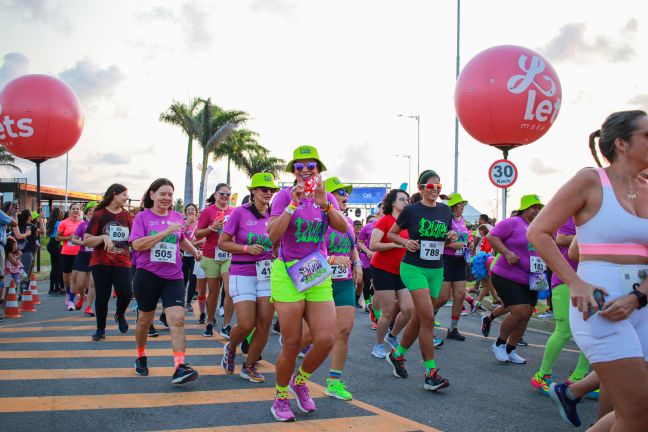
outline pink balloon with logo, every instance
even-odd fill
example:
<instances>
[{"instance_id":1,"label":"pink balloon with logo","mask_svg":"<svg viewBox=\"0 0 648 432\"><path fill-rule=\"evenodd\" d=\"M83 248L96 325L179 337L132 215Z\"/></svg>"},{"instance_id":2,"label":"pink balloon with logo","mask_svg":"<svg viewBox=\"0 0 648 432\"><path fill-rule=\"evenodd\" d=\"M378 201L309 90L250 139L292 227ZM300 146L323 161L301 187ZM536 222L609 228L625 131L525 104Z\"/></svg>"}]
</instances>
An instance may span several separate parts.
<instances>
[{"instance_id":1,"label":"pink balloon with logo","mask_svg":"<svg viewBox=\"0 0 648 432\"><path fill-rule=\"evenodd\" d=\"M562 97L560 81L555 71L548 61L532 50L519 46L505 45L493 47L481 52L468 62L457 79L455 90L455 106L457 115L464 129L479 142L489 145L507 149L532 143L544 135L555 121L560 108Z\"/></svg>"},{"instance_id":2,"label":"pink balloon with logo","mask_svg":"<svg viewBox=\"0 0 648 432\"><path fill-rule=\"evenodd\" d=\"M71 88L56 78L45 75L26 75L13 80L4 86L0 95L0 143L9 152L18 157L35 161L40 161L61 156L73 148L82 133L84 122L78 98Z\"/></svg>"}]
</instances>

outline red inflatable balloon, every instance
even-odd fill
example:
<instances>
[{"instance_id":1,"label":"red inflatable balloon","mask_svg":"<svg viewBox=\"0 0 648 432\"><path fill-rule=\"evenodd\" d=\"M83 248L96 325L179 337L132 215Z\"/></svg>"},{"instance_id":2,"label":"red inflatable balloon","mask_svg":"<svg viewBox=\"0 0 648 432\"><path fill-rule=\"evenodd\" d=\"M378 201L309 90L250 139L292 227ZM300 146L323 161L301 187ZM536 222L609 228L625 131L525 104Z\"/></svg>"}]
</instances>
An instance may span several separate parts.
<instances>
[{"instance_id":1,"label":"red inflatable balloon","mask_svg":"<svg viewBox=\"0 0 648 432\"><path fill-rule=\"evenodd\" d=\"M7 84L0 94L0 143L9 152L18 157L35 161L41 161L63 155L73 148L81 134L84 124L79 101L75 94L67 85L55 78L44 75L26 75L15 79Z\"/></svg>"},{"instance_id":2,"label":"red inflatable balloon","mask_svg":"<svg viewBox=\"0 0 648 432\"><path fill-rule=\"evenodd\" d=\"M505 149L532 143L544 135L554 122L559 111L562 97L560 82L554 69L544 58L534 51L523 47L506 45L490 48L476 55L463 69L457 80L455 91L455 106L458 118L466 131L479 142Z\"/></svg>"}]
</instances>

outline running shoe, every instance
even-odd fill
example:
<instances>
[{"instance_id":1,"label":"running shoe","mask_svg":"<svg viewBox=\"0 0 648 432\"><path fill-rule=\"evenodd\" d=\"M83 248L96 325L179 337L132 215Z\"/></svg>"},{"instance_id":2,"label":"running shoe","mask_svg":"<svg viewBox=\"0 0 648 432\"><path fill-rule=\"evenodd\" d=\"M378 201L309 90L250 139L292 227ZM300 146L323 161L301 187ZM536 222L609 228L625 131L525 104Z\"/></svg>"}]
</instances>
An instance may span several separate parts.
<instances>
[{"instance_id":1,"label":"running shoe","mask_svg":"<svg viewBox=\"0 0 648 432\"><path fill-rule=\"evenodd\" d=\"M241 378L249 380L251 382L257 383L261 383L265 382L265 377L257 371L256 364L244 364L241 369L240 376Z\"/></svg>"},{"instance_id":2,"label":"running shoe","mask_svg":"<svg viewBox=\"0 0 648 432\"><path fill-rule=\"evenodd\" d=\"M447 388L449 385L449 381L446 379L440 376L437 369L432 369L429 374L426 374L424 381L424 387L423 385L424 390L431 391L436 391L443 388Z\"/></svg>"},{"instance_id":3,"label":"running shoe","mask_svg":"<svg viewBox=\"0 0 648 432\"><path fill-rule=\"evenodd\" d=\"M376 344L374 346L371 354L375 357L382 359L386 358L387 354L384 348L384 344Z\"/></svg>"},{"instance_id":4,"label":"running shoe","mask_svg":"<svg viewBox=\"0 0 648 432\"><path fill-rule=\"evenodd\" d=\"M408 373L404 365L406 359L403 357L398 358L394 356L395 350L392 350L385 359L386 359L387 363L391 365L393 374L395 377L406 378L408 377Z\"/></svg>"},{"instance_id":5,"label":"running shoe","mask_svg":"<svg viewBox=\"0 0 648 432\"><path fill-rule=\"evenodd\" d=\"M156 329L152 323L148 331L148 337L150 337L154 338L159 336L159 332Z\"/></svg>"},{"instance_id":6,"label":"running shoe","mask_svg":"<svg viewBox=\"0 0 648 432\"><path fill-rule=\"evenodd\" d=\"M477 312L479 306L478 302L474 301L473 302L470 306L471 306L470 313L474 313Z\"/></svg>"},{"instance_id":7,"label":"running shoe","mask_svg":"<svg viewBox=\"0 0 648 432\"><path fill-rule=\"evenodd\" d=\"M271 410L273 416L277 421L284 422L294 422L295 418L294 414L291 409L289 400L287 398L285 399L275 398L272 405Z\"/></svg>"},{"instance_id":8,"label":"running shoe","mask_svg":"<svg viewBox=\"0 0 648 432\"><path fill-rule=\"evenodd\" d=\"M235 353L230 350L230 344L226 343L223 349L224 352L222 357L221 364L226 373L230 375L234 373L235 365Z\"/></svg>"},{"instance_id":9,"label":"running shoe","mask_svg":"<svg viewBox=\"0 0 648 432\"><path fill-rule=\"evenodd\" d=\"M384 342L389 344L392 348L396 349L398 347L399 343L398 337L396 336L391 336L391 333L387 332L389 333L386 333L384 338Z\"/></svg>"},{"instance_id":10,"label":"running shoe","mask_svg":"<svg viewBox=\"0 0 648 432\"><path fill-rule=\"evenodd\" d=\"M224 317L224 307L221 306L218 310L218 316L220 317Z\"/></svg>"},{"instance_id":11,"label":"running shoe","mask_svg":"<svg viewBox=\"0 0 648 432\"><path fill-rule=\"evenodd\" d=\"M578 427L581 426L581 420L577 410L577 405L581 399L571 400L565 393L568 387L567 384L560 384L552 383L549 387L549 396L558 408L560 415L564 422L574 427Z\"/></svg>"},{"instance_id":12,"label":"running shoe","mask_svg":"<svg viewBox=\"0 0 648 432\"><path fill-rule=\"evenodd\" d=\"M205 322L206 316L204 312L201 312L199 318L198 323L201 324L205 324Z\"/></svg>"},{"instance_id":13,"label":"running shoe","mask_svg":"<svg viewBox=\"0 0 648 432\"><path fill-rule=\"evenodd\" d=\"M95 341L99 341L105 339L105 330L101 330L97 329L95 333L95 334L92 335L92 340Z\"/></svg>"},{"instance_id":14,"label":"running shoe","mask_svg":"<svg viewBox=\"0 0 648 432\"><path fill-rule=\"evenodd\" d=\"M459 331L455 328L453 329L448 331L447 337L445 338L458 341L465 341L466 337L459 333Z\"/></svg>"},{"instance_id":15,"label":"running shoe","mask_svg":"<svg viewBox=\"0 0 648 432\"><path fill-rule=\"evenodd\" d=\"M82 307L86 297L84 293L83 295L80 295L75 305L75 310L80 310Z\"/></svg>"},{"instance_id":16,"label":"running shoe","mask_svg":"<svg viewBox=\"0 0 648 432\"><path fill-rule=\"evenodd\" d=\"M126 334L129 330L129 326L127 321L124 315L119 315L115 314L114 318L118 325L119 330L122 334Z\"/></svg>"},{"instance_id":17,"label":"running shoe","mask_svg":"<svg viewBox=\"0 0 648 432\"><path fill-rule=\"evenodd\" d=\"M185 307L185 311L188 312L193 312L193 308L191 304L192 303L186 303Z\"/></svg>"},{"instance_id":18,"label":"running shoe","mask_svg":"<svg viewBox=\"0 0 648 432\"><path fill-rule=\"evenodd\" d=\"M377 319L374 312L372 303L369 303L367 306L368 312L369 310L370 319L372 323L377 323Z\"/></svg>"},{"instance_id":19,"label":"running shoe","mask_svg":"<svg viewBox=\"0 0 648 432\"><path fill-rule=\"evenodd\" d=\"M293 374L289 384L289 391L295 396L297 404L300 410L306 413L313 412L317 409L315 403L311 397L309 390L306 383L299 385L295 384L294 380L296 376Z\"/></svg>"},{"instance_id":20,"label":"running shoe","mask_svg":"<svg viewBox=\"0 0 648 432\"><path fill-rule=\"evenodd\" d=\"M348 401L353 399L352 394L347 390L344 382L339 379L335 379L327 378L327 387L324 393L328 396L334 397L338 399Z\"/></svg>"},{"instance_id":21,"label":"running shoe","mask_svg":"<svg viewBox=\"0 0 648 432\"><path fill-rule=\"evenodd\" d=\"M190 382L196 380L198 377L198 372L186 364L180 364L176 369L173 376L172 381L173 384L182 384Z\"/></svg>"},{"instance_id":22,"label":"running shoe","mask_svg":"<svg viewBox=\"0 0 648 432\"><path fill-rule=\"evenodd\" d=\"M298 357L301 358L305 358L306 355L311 348L312 346L312 344L309 344L298 353Z\"/></svg>"},{"instance_id":23,"label":"running shoe","mask_svg":"<svg viewBox=\"0 0 648 432\"><path fill-rule=\"evenodd\" d=\"M222 337L228 340L230 339L231 325L229 324L226 325L221 327L220 334Z\"/></svg>"},{"instance_id":24,"label":"running shoe","mask_svg":"<svg viewBox=\"0 0 648 432\"><path fill-rule=\"evenodd\" d=\"M491 347L491 349L495 356L498 361L504 363L508 363L509 361L509 357L507 353L506 352L506 345L504 344L498 346L494 342Z\"/></svg>"},{"instance_id":25,"label":"running shoe","mask_svg":"<svg viewBox=\"0 0 648 432\"><path fill-rule=\"evenodd\" d=\"M521 346L524 347L528 346L528 342L527 342L523 339L522 338L518 341L517 346Z\"/></svg>"},{"instance_id":26,"label":"running shoe","mask_svg":"<svg viewBox=\"0 0 648 432\"><path fill-rule=\"evenodd\" d=\"M435 320L435 322L434 327L439 328L441 327L441 325L439 321Z\"/></svg>"},{"instance_id":27,"label":"running shoe","mask_svg":"<svg viewBox=\"0 0 648 432\"><path fill-rule=\"evenodd\" d=\"M212 323L208 323L203 334L204 337L213 337L213 325Z\"/></svg>"},{"instance_id":28,"label":"running shoe","mask_svg":"<svg viewBox=\"0 0 648 432\"><path fill-rule=\"evenodd\" d=\"M162 313L161 313L158 321L163 328L165 329L169 329L169 326L166 318L166 314L164 312Z\"/></svg>"},{"instance_id":29,"label":"running shoe","mask_svg":"<svg viewBox=\"0 0 648 432\"><path fill-rule=\"evenodd\" d=\"M466 306L464 306L461 311L460 316L467 316L470 312L464 307Z\"/></svg>"},{"instance_id":30,"label":"running shoe","mask_svg":"<svg viewBox=\"0 0 648 432\"><path fill-rule=\"evenodd\" d=\"M482 322L481 329L482 333L484 337L488 337L490 333L492 322L488 316L482 316L481 321Z\"/></svg>"},{"instance_id":31,"label":"running shoe","mask_svg":"<svg viewBox=\"0 0 648 432\"><path fill-rule=\"evenodd\" d=\"M95 314L90 306L89 306L84 309L84 315L87 317L94 317L95 315Z\"/></svg>"},{"instance_id":32,"label":"running shoe","mask_svg":"<svg viewBox=\"0 0 648 432\"><path fill-rule=\"evenodd\" d=\"M247 354L249 349L249 343L246 337L242 342L240 346L241 350L243 354Z\"/></svg>"},{"instance_id":33,"label":"running shoe","mask_svg":"<svg viewBox=\"0 0 648 432\"><path fill-rule=\"evenodd\" d=\"M149 370L147 364L147 357L145 356L143 357L137 358L135 362L135 371L136 375L144 376L148 376L149 374Z\"/></svg>"},{"instance_id":34,"label":"running shoe","mask_svg":"<svg viewBox=\"0 0 648 432\"><path fill-rule=\"evenodd\" d=\"M280 325L278 319L275 319L272 328L272 333L275 334L280 334Z\"/></svg>"},{"instance_id":35,"label":"running shoe","mask_svg":"<svg viewBox=\"0 0 648 432\"><path fill-rule=\"evenodd\" d=\"M537 318L545 320L554 318L554 315L552 311L546 311L545 313L537 315Z\"/></svg>"},{"instance_id":36,"label":"running shoe","mask_svg":"<svg viewBox=\"0 0 648 432\"><path fill-rule=\"evenodd\" d=\"M435 336L434 341L434 348L439 348L443 347L444 343L444 340L442 339L437 339Z\"/></svg>"},{"instance_id":37,"label":"running shoe","mask_svg":"<svg viewBox=\"0 0 648 432\"><path fill-rule=\"evenodd\" d=\"M66 307L67 311L76 311L75 306L73 302L68 300L67 302L66 300Z\"/></svg>"},{"instance_id":38,"label":"running shoe","mask_svg":"<svg viewBox=\"0 0 648 432\"><path fill-rule=\"evenodd\" d=\"M387 332L390 333L391 333L395 324L395 321L391 321L388 326Z\"/></svg>"},{"instance_id":39,"label":"running shoe","mask_svg":"<svg viewBox=\"0 0 648 432\"><path fill-rule=\"evenodd\" d=\"M374 332L377 328L377 323L373 322L372 325L372 330L374 330Z\"/></svg>"},{"instance_id":40,"label":"running shoe","mask_svg":"<svg viewBox=\"0 0 648 432\"><path fill-rule=\"evenodd\" d=\"M515 349L509 353L507 353L508 358L511 363L518 364L525 364L527 360L517 354L516 350Z\"/></svg>"},{"instance_id":41,"label":"running shoe","mask_svg":"<svg viewBox=\"0 0 648 432\"><path fill-rule=\"evenodd\" d=\"M531 379L531 385L537 390L543 394L548 396L549 387L552 382L552 374L541 375L538 371Z\"/></svg>"}]
</instances>

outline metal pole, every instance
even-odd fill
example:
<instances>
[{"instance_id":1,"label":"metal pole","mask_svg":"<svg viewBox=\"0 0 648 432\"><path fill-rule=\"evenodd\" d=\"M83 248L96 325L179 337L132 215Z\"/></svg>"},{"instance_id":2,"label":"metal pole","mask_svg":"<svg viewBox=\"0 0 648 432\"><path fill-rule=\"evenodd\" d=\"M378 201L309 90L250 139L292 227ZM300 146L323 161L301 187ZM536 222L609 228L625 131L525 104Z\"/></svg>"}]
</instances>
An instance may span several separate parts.
<instances>
[{"instance_id":1,"label":"metal pole","mask_svg":"<svg viewBox=\"0 0 648 432\"><path fill-rule=\"evenodd\" d=\"M419 175L421 171L420 170L420 116L418 115L416 116L417 124L417 175Z\"/></svg>"},{"instance_id":2,"label":"metal pole","mask_svg":"<svg viewBox=\"0 0 648 432\"><path fill-rule=\"evenodd\" d=\"M501 221L507 218L507 194L508 188L504 188L503 190L502 188L502 217ZM503 153L503 157L504 159L508 159L508 150L504 150Z\"/></svg>"},{"instance_id":3,"label":"metal pole","mask_svg":"<svg viewBox=\"0 0 648 432\"><path fill-rule=\"evenodd\" d=\"M459 130L458 119L455 115L455 146L454 169L454 191L458 193L458 169L459 151L458 132ZM456 47L456 78L458 78L460 67L460 20L461 0L457 0L457 24Z\"/></svg>"},{"instance_id":4,"label":"metal pole","mask_svg":"<svg viewBox=\"0 0 648 432\"><path fill-rule=\"evenodd\" d=\"M411 156L408 156L408 193L411 194Z\"/></svg>"},{"instance_id":5,"label":"metal pole","mask_svg":"<svg viewBox=\"0 0 648 432\"><path fill-rule=\"evenodd\" d=\"M36 211L40 214L41 206L41 196L40 173L40 167L41 161L36 161L37 187L36 193L37 197L37 207ZM36 269L39 273L41 269L41 259L40 248L37 249L36 264Z\"/></svg>"},{"instance_id":6,"label":"metal pole","mask_svg":"<svg viewBox=\"0 0 648 432\"><path fill-rule=\"evenodd\" d=\"M68 171L69 157L69 153L66 153L66 165L65 184L65 209L67 212L68 208Z\"/></svg>"}]
</instances>

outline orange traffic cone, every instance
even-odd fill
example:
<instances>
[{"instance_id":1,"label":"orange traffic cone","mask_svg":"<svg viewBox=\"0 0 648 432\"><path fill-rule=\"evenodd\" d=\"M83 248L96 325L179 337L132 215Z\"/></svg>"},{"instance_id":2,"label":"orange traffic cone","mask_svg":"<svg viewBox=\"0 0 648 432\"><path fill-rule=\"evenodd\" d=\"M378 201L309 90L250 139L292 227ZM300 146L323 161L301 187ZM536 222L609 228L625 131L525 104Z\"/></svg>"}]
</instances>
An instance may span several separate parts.
<instances>
[{"instance_id":1,"label":"orange traffic cone","mask_svg":"<svg viewBox=\"0 0 648 432\"><path fill-rule=\"evenodd\" d=\"M20 310L23 312L35 312L33 298L30 290L28 287L28 289L22 291L22 298L20 304Z\"/></svg>"},{"instance_id":2,"label":"orange traffic cone","mask_svg":"<svg viewBox=\"0 0 648 432\"><path fill-rule=\"evenodd\" d=\"M33 300L34 305L40 305L41 303L39 297L39 296L36 279L34 272L30 276L30 289L32 294Z\"/></svg>"},{"instance_id":3,"label":"orange traffic cone","mask_svg":"<svg viewBox=\"0 0 648 432\"><path fill-rule=\"evenodd\" d=\"M15 283L12 279L8 291L7 298L7 302L4 313L5 318L21 318L21 315L19 313L19 307L17 299L17 294L15 286Z\"/></svg>"}]
</instances>

